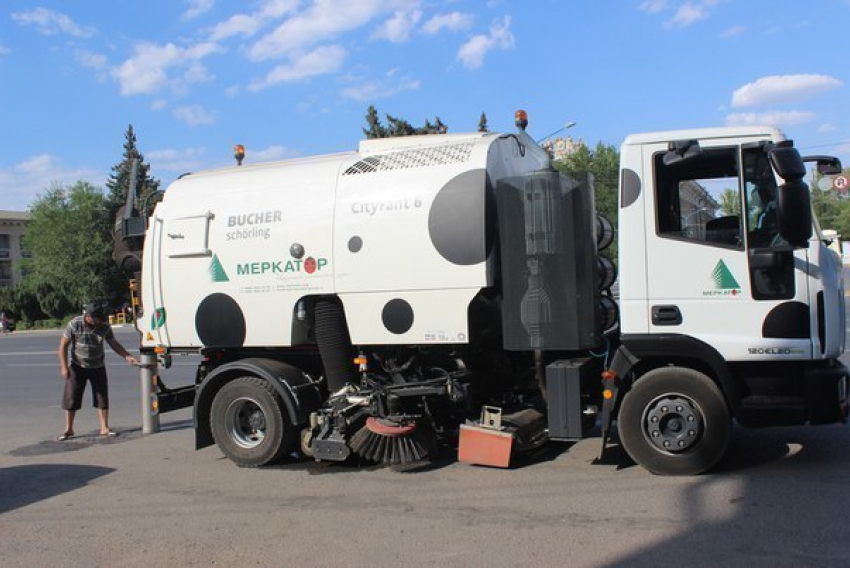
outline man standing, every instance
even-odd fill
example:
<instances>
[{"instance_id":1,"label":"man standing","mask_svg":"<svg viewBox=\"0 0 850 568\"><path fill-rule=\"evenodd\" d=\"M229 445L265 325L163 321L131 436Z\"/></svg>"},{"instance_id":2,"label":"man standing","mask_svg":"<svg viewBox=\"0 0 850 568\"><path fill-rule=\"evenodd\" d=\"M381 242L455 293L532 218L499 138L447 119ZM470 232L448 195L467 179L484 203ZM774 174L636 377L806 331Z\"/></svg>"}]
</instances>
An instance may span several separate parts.
<instances>
[{"instance_id":1,"label":"man standing","mask_svg":"<svg viewBox=\"0 0 850 568\"><path fill-rule=\"evenodd\" d=\"M58 439L63 442L74 435L73 425L76 413L81 407L84 390L87 381L91 383L94 406L97 410L100 423L100 436L116 436L108 427L108 383L104 360L105 356L103 342L107 342L114 351L132 365L139 363L115 338L110 326L104 323L104 307L95 303L88 303L84 308L84 315L78 316L70 321L60 341L59 350L60 372L65 384L62 407L65 411L65 431ZM67 364L70 345L71 363Z\"/></svg>"}]
</instances>

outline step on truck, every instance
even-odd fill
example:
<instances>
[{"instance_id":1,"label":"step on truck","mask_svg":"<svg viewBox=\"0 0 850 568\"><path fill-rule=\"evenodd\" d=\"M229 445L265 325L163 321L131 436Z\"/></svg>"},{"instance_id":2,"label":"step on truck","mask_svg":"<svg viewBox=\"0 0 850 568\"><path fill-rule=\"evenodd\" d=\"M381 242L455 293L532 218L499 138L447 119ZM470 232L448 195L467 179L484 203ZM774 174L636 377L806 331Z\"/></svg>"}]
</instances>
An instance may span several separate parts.
<instances>
[{"instance_id":1,"label":"step on truck","mask_svg":"<svg viewBox=\"0 0 850 568\"><path fill-rule=\"evenodd\" d=\"M192 404L197 449L214 444L239 466L259 466L303 455L316 459L412 467L456 448L461 462L507 467L512 456L551 441L575 441L600 428L603 450L613 433L635 462L656 474L697 474L716 465L729 445L733 421L744 427L844 423L848 414L848 372L839 359L845 344L845 308L841 264L827 247L811 211L804 159L781 131L766 127L730 127L630 135L621 145L617 264L604 251L614 238L611 223L595 213L593 177L558 174L548 155L526 132L527 117L519 112L516 133L443 134L362 141L354 152L211 170L185 175L171 184L149 218L139 218L130 193L126 209L116 223L116 261L135 275L142 299L137 325L147 366L167 364L175 353L201 354L195 385L157 395L161 410ZM822 173L841 167L833 157L813 157Z\"/></svg>"}]
</instances>

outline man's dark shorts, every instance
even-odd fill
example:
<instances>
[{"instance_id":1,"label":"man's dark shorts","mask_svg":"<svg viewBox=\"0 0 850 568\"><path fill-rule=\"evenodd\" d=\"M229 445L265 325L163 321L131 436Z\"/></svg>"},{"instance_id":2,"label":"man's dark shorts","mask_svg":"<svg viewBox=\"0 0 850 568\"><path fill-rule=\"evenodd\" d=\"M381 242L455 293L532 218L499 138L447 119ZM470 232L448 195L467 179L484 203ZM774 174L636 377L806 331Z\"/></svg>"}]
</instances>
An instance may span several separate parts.
<instances>
[{"instance_id":1,"label":"man's dark shorts","mask_svg":"<svg viewBox=\"0 0 850 568\"><path fill-rule=\"evenodd\" d=\"M109 408L108 395L108 387L107 376L105 367L97 368L83 368L72 363L69 368L69 378L65 382L65 387L62 402L62 409L75 411L81 408L83 395L87 381L91 383L92 389L93 407L105 410Z\"/></svg>"}]
</instances>

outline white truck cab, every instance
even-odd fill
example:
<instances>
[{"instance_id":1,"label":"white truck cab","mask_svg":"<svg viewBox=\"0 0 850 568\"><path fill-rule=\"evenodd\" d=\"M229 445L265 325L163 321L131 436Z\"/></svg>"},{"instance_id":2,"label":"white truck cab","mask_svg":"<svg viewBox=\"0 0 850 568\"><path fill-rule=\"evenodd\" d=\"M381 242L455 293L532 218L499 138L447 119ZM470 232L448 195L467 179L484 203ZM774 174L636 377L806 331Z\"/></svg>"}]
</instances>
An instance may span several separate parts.
<instances>
[{"instance_id":1,"label":"white truck cab","mask_svg":"<svg viewBox=\"0 0 850 568\"><path fill-rule=\"evenodd\" d=\"M846 417L847 380L845 368L837 361L845 345L845 309L841 266L813 226L799 155L781 131L767 126L689 130L631 135L622 144L619 222L619 249L621 349L636 358L655 362L642 369L631 365L631 389L622 402L619 431L631 453L646 454L651 469L669 472L670 464L698 440L680 435L679 428L695 415L673 411L670 401L690 407L707 404L683 394L674 381L665 383L655 400L635 396L655 365L672 377L678 367L710 376L734 417L743 425L756 426L831 422ZM644 404L635 417L632 404ZM647 419L663 424L655 429Z\"/></svg>"}]
</instances>

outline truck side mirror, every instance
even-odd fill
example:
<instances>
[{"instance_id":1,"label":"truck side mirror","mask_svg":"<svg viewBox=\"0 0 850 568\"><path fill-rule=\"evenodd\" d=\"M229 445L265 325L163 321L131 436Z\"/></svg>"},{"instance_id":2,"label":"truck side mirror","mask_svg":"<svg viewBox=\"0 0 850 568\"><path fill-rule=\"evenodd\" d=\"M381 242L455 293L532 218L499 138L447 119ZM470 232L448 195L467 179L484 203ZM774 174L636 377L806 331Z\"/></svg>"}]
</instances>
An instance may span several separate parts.
<instances>
[{"instance_id":1,"label":"truck side mirror","mask_svg":"<svg viewBox=\"0 0 850 568\"><path fill-rule=\"evenodd\" d=\"M778 188L777 213L780 234L789 244L796 248L803 248L807 247L812 234L812 215L809 190L807 184L800 179L784 183Z\"/></svg>"},{"instance_id":2,"label":"truck side mirror","mask_svg":"<svg viewBox=\"0 0 850 568\"><path fill-rule=\"evenodd\" d=\"M793 147L793 142L789 141L785 141L777 144L768 152L768 158L774 170L786 181L794 181L802 179L806 174L806 170L805 165L797 149Z\"/></svg>"},{"instance_id":3,"label":"truck side mirror","mask_svg":"<svg viewBox=\"0 0 850 568\"><path fill-rule=\"evenodd\" d=\"M817 171L820 175L827 176L838 175L842 173L842 165L839 158L833 156L819 155L803 156L803 162L816 162Z\"/></svg>"}]
</instances>

